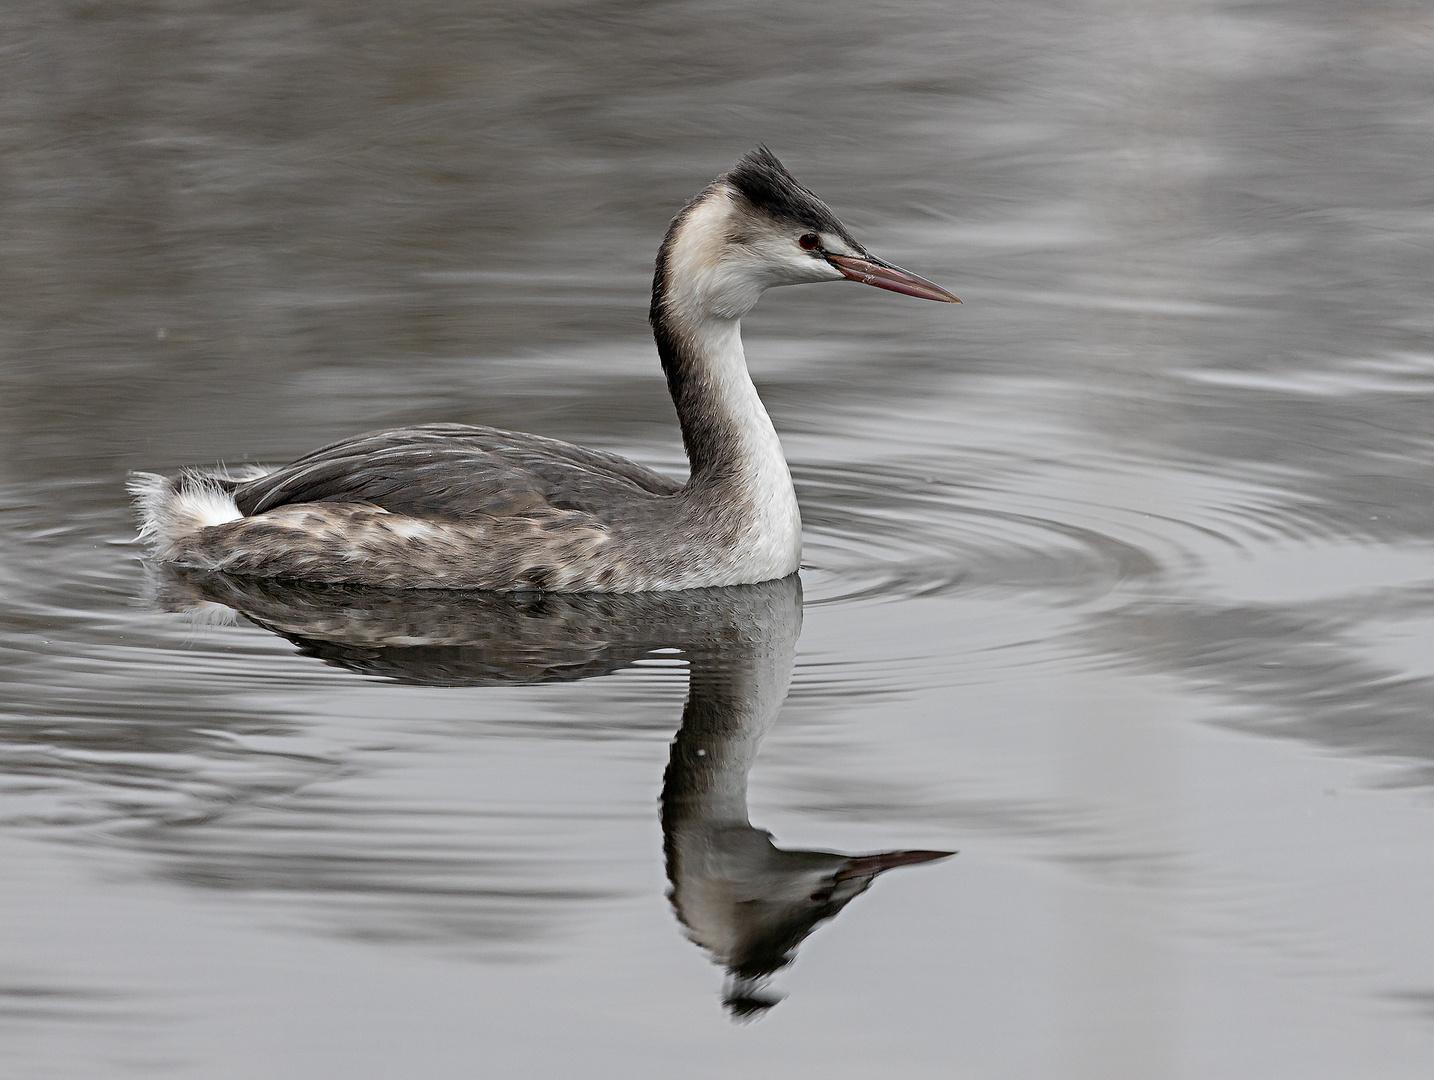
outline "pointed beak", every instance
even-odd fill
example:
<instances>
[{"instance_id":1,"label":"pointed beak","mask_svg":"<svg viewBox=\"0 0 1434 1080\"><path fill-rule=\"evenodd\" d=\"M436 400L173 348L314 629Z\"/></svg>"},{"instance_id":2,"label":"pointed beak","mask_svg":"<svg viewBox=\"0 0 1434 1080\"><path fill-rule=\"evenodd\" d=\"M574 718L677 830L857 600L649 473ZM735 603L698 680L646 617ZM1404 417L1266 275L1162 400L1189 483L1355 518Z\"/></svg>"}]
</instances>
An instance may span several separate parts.
<instances>
[{"instance_id":1,"label":"pointed beak","mask_svg":"<svg viewBox=\"0 0 1434 1080\"><path fill-rule=\"evenodd\" d=\"M880 288L920 298L951 303L962 303L959 299L933 282L871 256L862 257L837 254L825 254L828 261L849 279Z\"/></svg>"},{"instance_id":2,"label":"pointed beak","mask_svg":"<svg viewBox=\"0 0 1434 1080\"><path fill-rule=\"evenodd\" d=\"M914 850L887 852L864 856L855 856L850 859L847 866L836 875L837 880L847 880L854 877L869 876L873 877L900 866L912 865L945 859L955 854L955 852L942 851Z\"/></svg>"}]
</instances>

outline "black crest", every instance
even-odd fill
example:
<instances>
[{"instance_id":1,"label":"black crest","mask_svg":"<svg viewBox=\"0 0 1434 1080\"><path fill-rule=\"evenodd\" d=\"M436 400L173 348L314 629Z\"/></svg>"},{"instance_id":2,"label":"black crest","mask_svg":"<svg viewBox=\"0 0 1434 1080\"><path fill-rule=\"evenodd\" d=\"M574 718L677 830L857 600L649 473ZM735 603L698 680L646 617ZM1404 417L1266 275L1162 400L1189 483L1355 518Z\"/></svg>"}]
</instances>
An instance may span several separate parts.
<instances>
[{"instance_id":1,"label":"black crest","mask_svg":"<svg viewBox=\"0 0 1434 1080\"><path fill-rule=\"evenodd\" d=\"M764 144L744 155L725 178L753 206L778 221L802 228L839 235L857 249L861 249L825 203L797 181Z\"/></svg>"}]
</instances>

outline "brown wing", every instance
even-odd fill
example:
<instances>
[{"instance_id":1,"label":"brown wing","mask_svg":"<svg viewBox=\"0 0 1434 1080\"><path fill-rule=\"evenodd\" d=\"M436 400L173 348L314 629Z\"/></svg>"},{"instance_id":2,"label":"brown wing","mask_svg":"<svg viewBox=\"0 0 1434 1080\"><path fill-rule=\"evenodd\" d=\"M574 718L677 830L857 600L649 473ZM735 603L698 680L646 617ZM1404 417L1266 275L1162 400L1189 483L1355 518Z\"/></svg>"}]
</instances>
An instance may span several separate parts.
<instances>
[{"instance_id":1,"label":"brown wing","mask_svg":"<svg viewBox=\"0 0 1434 1080\"><path fill-rule=\"evenodd\" d=\"M548 508L601 512L615 503L674 493L681 484L625 458L533 435L465 425L439 424L365 434L326 446L260 478L237 485L234 492L239 511L249 517L284 505L313 502L365 503L406 515L458 519L471 515L508 516Z\"/></svg>"}]
</instances>

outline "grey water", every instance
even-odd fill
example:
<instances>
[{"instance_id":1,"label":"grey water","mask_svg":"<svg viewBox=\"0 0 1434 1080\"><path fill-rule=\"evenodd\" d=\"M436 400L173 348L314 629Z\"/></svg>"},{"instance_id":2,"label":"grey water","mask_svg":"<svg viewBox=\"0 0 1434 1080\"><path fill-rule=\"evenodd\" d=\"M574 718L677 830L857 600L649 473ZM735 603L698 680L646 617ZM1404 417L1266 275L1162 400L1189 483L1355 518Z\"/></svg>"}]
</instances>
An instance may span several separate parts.
<instances>
[{"instance_id":1,"label":"grey water","mask_svg":"<svg viewBox=\"0 0 1434 1080\"><path fill-rule=\"evenodd\" d=\"M1415 1078L1434 1070L1434 296L1434 16L1423 0L1023 0L873 4L791 2L41 3L8 4L0 44L0 1068L6 1078L610 1077ZM128 470L282 461L361 430L428 421L489 423L596 445L681 474L681 444L644 321L652 259L666 223L688 196L762 140L875 251L961 295L959 309L843 284L772 291L744 325L749 360L790 459L806 524L801 580L660 598L416 596L235 581L145 567L122 486Z\"/></svg>"}]
</instances>

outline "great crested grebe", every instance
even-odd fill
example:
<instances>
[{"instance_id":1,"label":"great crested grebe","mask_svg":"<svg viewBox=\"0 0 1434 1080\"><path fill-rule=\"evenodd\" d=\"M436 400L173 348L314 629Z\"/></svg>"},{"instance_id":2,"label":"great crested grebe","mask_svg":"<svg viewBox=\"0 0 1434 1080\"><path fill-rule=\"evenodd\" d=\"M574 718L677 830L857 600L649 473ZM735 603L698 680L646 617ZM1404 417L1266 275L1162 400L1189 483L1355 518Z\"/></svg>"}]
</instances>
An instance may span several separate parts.
<instances>
[{"instance_id":1,"label":"great crested grebe","mask_svg":"<svg viewBox=\"0 0 1434 1080\"><path fill-rule=\"evenodd\" d=\"M619 456L547 438L477 426L438 424L365 434L323 447L277 470L231 473L188 470L172 477L136 472L128 484L142 516L141 535L161 561L242 575L402 588L638 592L754 583L787 576L798 570L802 527L793 485L778 437L747 372L739 322L769 287L847 279L925 299L960 303L944 288L868 254L821 200L797 182L769 150L759 146L707 187L675 217L658 251L649 316L692 469L685 485Z\"/></svg>"}]
</instances>

